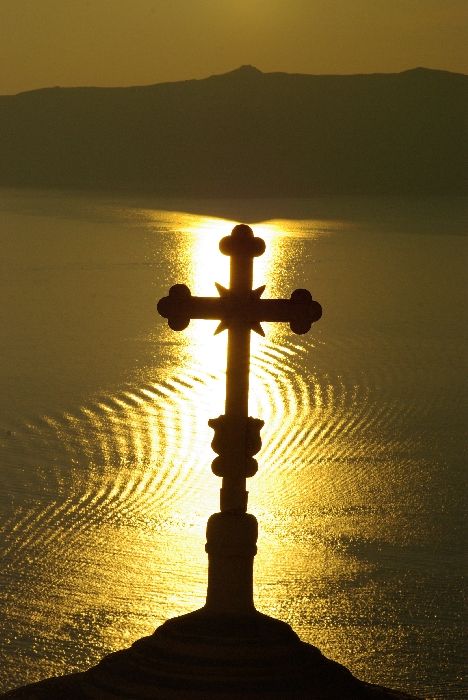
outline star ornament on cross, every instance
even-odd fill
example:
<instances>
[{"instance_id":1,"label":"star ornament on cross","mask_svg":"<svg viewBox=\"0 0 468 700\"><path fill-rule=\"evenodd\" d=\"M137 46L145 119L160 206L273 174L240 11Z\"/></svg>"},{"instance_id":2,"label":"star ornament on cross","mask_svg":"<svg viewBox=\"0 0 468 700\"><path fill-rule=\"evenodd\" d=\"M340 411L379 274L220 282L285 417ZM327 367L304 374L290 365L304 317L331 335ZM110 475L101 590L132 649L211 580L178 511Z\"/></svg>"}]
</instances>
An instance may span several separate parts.
<instances>
[{"instance_id":1,"label":"star ornament on cross","mask_svg":"<svg viewBox=\"0 0 468 700\"><path fill-rule=\"evenodd\" d=\"M169 327L177 332L185 329L192 319L219 320L215 334L228 329L225 414L208 422L215 432L212 448L220 455L213 463L213 473L223 477L223 487L221 491L221 511L246 511L247 497L244 480L255 473L258 464L251 457L261 448L260 431L264 421L248 417L248 403L251 331L264 335L261 322L287 322L294 333L303 334L309 331L312 324L320 319L322 312L320 304L314 300L308 290L298 289L292 293L290 299L262 299L265 285L253 290L253 259L263 254L266 245L263 239L254 236L252 229L244 224L234 226L232 233L221 240L219 246L222 253L230 257L230 285L228 289L216 283L219 297L193 297L187 285L177 284L170 288L169 295L159 301L157 307L160 314L168 320Z\"/></svg>"}]
</instances>

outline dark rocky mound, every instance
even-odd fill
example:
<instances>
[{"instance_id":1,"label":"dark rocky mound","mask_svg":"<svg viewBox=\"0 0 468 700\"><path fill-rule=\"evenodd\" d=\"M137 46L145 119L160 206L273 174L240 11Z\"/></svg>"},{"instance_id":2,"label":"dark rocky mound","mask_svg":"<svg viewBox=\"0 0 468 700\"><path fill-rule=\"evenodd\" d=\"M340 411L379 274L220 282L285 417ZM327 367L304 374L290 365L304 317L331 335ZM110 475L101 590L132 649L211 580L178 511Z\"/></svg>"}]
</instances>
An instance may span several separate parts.
<instances>
[{"instance_id":1,"label":"dark rocky mound","mask_svg":"<svg viewBox=\"0 0 468 700\"><path fill-rule=\"evenodd\" d=\"M318 649L302 642L287 624L258 613L236 618L208 616L203 610L170 620L157 629L153 635L140 639L128 649L108 655L96 666L85 672L47 680L8 692L0 697L11 700L124 700L212 700L410 700L409 695L360 681L341 665L324 657Z\"/></svg>"}]
</instances>

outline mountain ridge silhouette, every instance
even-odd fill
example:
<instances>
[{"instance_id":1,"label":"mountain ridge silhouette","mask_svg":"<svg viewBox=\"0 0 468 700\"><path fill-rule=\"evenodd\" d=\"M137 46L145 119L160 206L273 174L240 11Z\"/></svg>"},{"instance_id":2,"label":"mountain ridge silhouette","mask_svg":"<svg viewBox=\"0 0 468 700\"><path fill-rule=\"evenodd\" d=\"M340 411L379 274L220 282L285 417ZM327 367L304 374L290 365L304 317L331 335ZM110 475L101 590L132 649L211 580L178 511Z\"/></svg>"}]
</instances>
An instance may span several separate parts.
<instances>
[{"instance_id":1,"label":"mountain ridge silhouette","mask_svg":"<svg viewBox=\"0 0 468 700\"><path fill-rule=\"evenodd\" d=\"M201 79L127 87L51 87L0 97L0 186L75 187L89 189L123 189L179 196L265 197L312 196L318 194L457 194L465 191L466 134L465 129L468 75L418 67L401 73L348 75L315 75L262 72L253 66L242 66L230 72Z\"/></svg>"}]
</instances>

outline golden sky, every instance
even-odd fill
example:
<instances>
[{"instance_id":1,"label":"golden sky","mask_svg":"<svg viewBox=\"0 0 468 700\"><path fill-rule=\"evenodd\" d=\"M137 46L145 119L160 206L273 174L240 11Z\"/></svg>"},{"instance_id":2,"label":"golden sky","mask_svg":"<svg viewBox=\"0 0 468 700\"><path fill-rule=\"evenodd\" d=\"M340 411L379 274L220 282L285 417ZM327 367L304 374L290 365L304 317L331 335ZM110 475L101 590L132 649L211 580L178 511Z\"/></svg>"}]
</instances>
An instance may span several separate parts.
<instances>
[{"instance_id":1,"label":"golden sky","mask_svg":"<svg viewBox=\"0 0 468 700\"><path fill-rule=\"evenodd\" d=\"M263 71L280 71L302 73L346 73L395 72L419 66L468 73L468 0L0 0L0 95L47 86L105 85L120 86L199 78L231 70L243 64L251 64Z\"/></svg>"}]
</instances>

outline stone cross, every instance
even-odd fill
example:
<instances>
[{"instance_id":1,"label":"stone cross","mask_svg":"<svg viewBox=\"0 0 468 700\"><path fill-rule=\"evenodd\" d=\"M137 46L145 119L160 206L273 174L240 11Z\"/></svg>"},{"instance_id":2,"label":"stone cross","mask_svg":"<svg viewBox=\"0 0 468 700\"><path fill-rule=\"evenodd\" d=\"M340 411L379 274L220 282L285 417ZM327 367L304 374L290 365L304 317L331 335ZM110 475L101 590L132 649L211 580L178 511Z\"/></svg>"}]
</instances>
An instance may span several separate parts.
<instances>
[{"instance_id":1,"label":"stone cross","mask_svg":"<svg viewBox=\"0 0 468 700\"><path fill-rule=\"evenodd\" d=\"M264 421L248 417L249 368L250 360L250 335L252 330L264 336L261 322L288 322L292 331L299 334L306 333L314 322L320 319L322 312L320 304L315 301L307 290L298 289L293 292L290 299L261 299L265 286L252 290L253 274L253 258L263 254L265 247L263 239L255 237L250 227L244 224L235 226L230 236L224 237L219 244L221 252L230 257L230 289L216 284L220 297L193 297L188 287L182 284L175 284L169 291L169 295L160 300L157 307L160 314L167 319L171 329L179 331L187 327L191 319L216 319L220 321L216 333L228 329L225 414L208 422L215 431L212 447L219 457L214 460L212 467L214 473L223 478L220 511L243 512L247 510L246 478L252 476L257 470L257 463L252 457L261 448L260 431Z\"/></svg>"}]
</instances>

